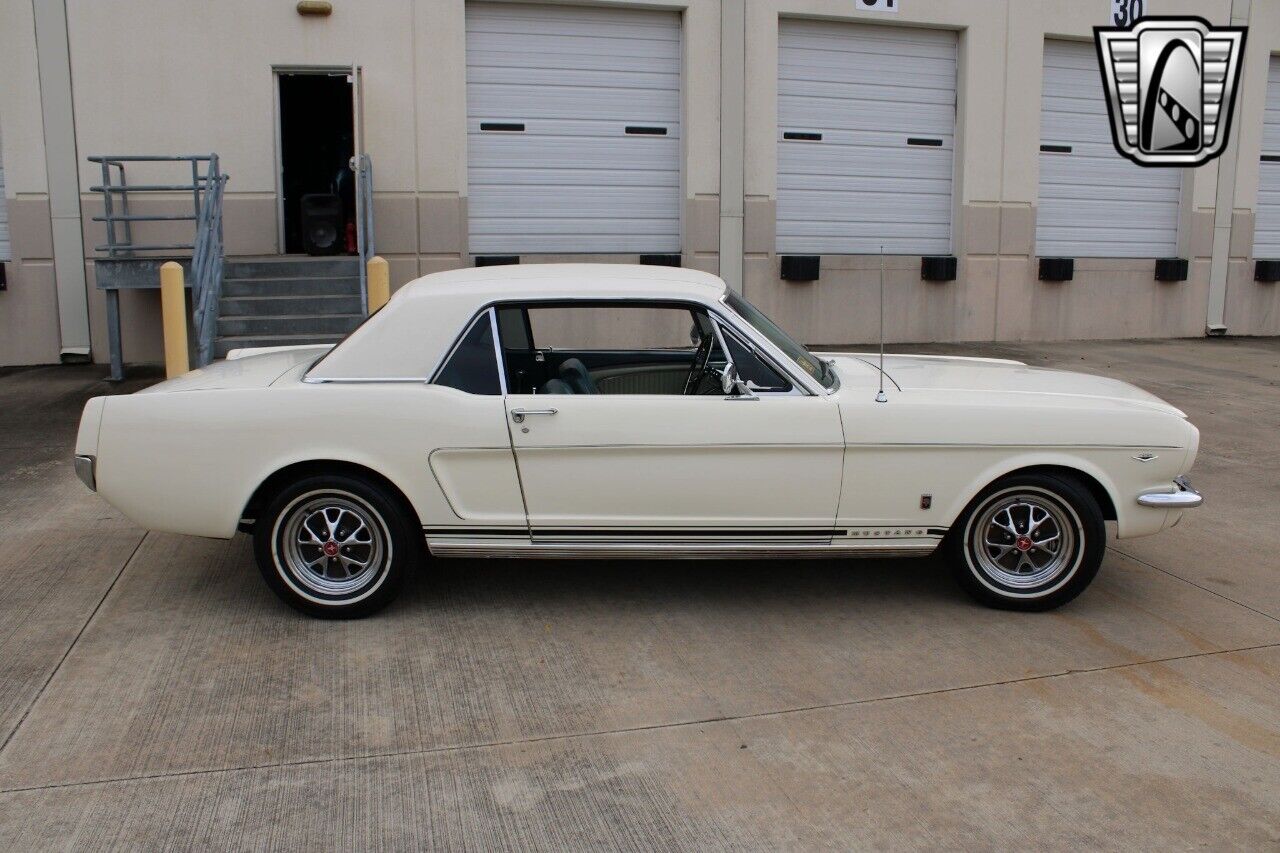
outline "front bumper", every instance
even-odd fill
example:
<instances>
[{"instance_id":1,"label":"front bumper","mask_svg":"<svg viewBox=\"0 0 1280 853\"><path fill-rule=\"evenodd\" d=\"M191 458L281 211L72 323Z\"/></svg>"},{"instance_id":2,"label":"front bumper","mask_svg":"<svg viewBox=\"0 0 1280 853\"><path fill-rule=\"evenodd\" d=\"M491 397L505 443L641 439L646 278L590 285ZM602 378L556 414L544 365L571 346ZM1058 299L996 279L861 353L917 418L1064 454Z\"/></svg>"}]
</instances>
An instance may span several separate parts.
<instances>
[{"instance_id":1,"label":"front bumper","mask_svg":"<svg viewBox=\"0 0 1280 853\"><path fill-rule=\"evenodd\" d=\"M1179 476L1173 480L1174 491L1157 491L1140 494L1137 498L1137 504L1146 507L1166 509L1186 509L1198 507L1203 503L1203 497L1200 492L1193 488L1185 476Z\"/></svg>"}]
</instances>

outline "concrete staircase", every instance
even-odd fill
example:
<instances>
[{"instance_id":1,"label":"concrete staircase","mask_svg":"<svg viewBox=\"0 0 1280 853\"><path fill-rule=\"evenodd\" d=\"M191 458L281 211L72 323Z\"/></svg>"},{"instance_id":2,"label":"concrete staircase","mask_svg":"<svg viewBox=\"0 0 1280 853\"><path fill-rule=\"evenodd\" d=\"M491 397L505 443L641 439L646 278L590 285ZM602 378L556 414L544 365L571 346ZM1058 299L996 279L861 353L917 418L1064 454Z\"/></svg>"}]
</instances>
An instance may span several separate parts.
<instances>
[{"instance_id":1,"label":"concrete staircase","mask_svg":"<svg viewBox=\"0 0 1280 853\"><path fill-rule=\"evenodd\" d=\"M335 257L300 257L228 259L225 263L214 357L221 358L234 348L337 342L362 321L358 258L353 256Z\"/></svg>"}]
</instances>

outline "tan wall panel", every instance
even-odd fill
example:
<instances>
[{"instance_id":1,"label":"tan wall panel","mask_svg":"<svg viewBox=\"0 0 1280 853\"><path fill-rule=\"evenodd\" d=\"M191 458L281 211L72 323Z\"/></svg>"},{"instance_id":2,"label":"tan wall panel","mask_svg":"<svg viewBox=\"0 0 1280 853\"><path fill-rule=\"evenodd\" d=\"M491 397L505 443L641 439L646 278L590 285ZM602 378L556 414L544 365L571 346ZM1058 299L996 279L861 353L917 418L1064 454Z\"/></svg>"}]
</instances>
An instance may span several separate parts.
<instances>
[{"instance_id":1,"label":"tan wall panel","mask_svg":"<svg viewBox=\"0 0 1280 853\"><path fill-rule=\"evenodd\" d=\"M433 273L463 268L470 266L470 260L462 255L449 254L441 255L427 255L419 256L418 263L419 276L425 276Z\"/></svg>"},{"instance_id":2,"label":"tan wall panel","mask_svg":"<svg viewBox=\"0 0 1280 853\"><path fill-rule=\"evenodd\" d=\"M964 252L970 254L998 254L1000 247L1001 225L1001 209L999 205L985 204L965 205L960 220L963 224L963 237L960 244Z\"/></svg>"},{"instance_id":3,"label":"tan wall panel","mask_svg":"<svg viewBox=\"0 0 1280 853\"><path fill-rule=\"evenodd\" d=\"M717 253L719 244L719 195L709 194L686 199L684 218L684 249L686 253Z\"/></svg>"},{"instance_id":4,"label":"tan wall panel","mask_svg":"<svg viewBox=\"0 0 1280 853\"><path fill-rule=\"evenodd\" d=\"M0 0L0 152L5 168L6 195L11 198L26 193L46 193L48 189L33 10L31 0Z\"/></svg>"},{"instance_id":5,"label":"tan wall panel","mask_svg":"<svg viewBox=\"0 0 1280 853\"><path fill-rule=\"evenodd\" d=\"M1076 259L1074 280L1067 282L1044 282L1037 280L1037 259L1001 258L996 338L1003 340L1050 340L1198 336L1203 332L1205 301L1207 297L1209 264L1207 260L1193 261L1186 282L1158 282L1154 280L1154 260Z\"/></svg>"},{"instance_id":6,"label":"tan wall panel","mask_svg":"<svg viewBox=\"0 0 1280 853\"><path fill-rule=\"evenodd\" d=\"M465 254L467 250L466 240L467 230L467 210L466 197L455 193L431 193L418 196L418 221L419 229L418 250L425 254Z\"/></svg>"},{"instance_id":7,"label":"tan wall panel","mask_svg":"<svg viewBox=\"0 0 1280 853\"><path fill-rule=\"evenodd\" d=\"M14 259L51 259L53 255L53 244L49 201L45 195L21 197L8 200L9 224L12 249Z\"/></svg>"},{"instance_id":8,"label":"tan wall panel","mask_svg":"<svg viewBox=\"0 0 1280 853\"><path fill-rule=\"evenodd\" d=\"M709 253L690 255L686 253L683 259L683 264L686 268L698 270L710 273L714 275L719 275L719 255L716 253Z\"/></svg>"},{"instance_id":9,"label":"tan wall panel","mask_svg":"<svg viewBox=\"0 0 1280 853\"><path fill-rule=\"evenodd\" d=\"M401 0L363 0L359 3L335 3L331 18L304 18L296 13L293 2L263 3L256 0L223 0L207 10L167 0L135 0L124 15L115 4L81 0L68 0L68 14L78 142L80 154L219 153L234 192L276 192L274 66L341 66L354 62L364 66L366 149L373 153L377 178L382 188L413 189L415 169L413 146L403 142L415 139L413 9ZM92 164L81 162L81 186L99 182L100 173ZM140 180L156 166L133 169ZM423 3L425 13L442 4Z\"/></svg>"},{"instance_id":10,"label":"tan wall panel","mask_svg":"<svg viewBox=\"0 0 1280 853\"><path fill-rule=\"evenodd\" d=\"M59 357L59 335L56 285L51 257L53 253L49 203L43 195L8 200L13 254L13 261L6 263L7 289L0 292L0 365L19 365L57 362Z\"/></svg>"},{"instance_id":11,"label":"tan wall panel","mask_svg":"<svg viewBox=\"0 0 1280 853\"><path fill-rule=\"evenodd\" d=\"M48 260L7 263L7 290L0 292L0 365L19 365L56 363L59 359L59 339L56 289L52 262Z\"/></svg>"},{"instance_id":12,"label":"tan wall panel","mask_svg":"<svg viewBox=\"0 0 1280 853\"><path fill-rule=\"evenodd\" d=\"M879 258L864 256L821 256L821 280L802 284L780 281L777 258L748 258L746 262L745 296L801 340L809 344L839 346L877 341L879 324ZM920 279L920 259L894 257L885 259L885 325L887 338L901 343L940 340L986 340L991 338L995 295L995 259L965 259L956 282L925 282Z\"/></svg>"},{"instance_id":13,"label":"tan wall panel","mask_svg":"<svg viewBox=\"0 0 1280 853\"><path fill-rule=\"evenodd\" d=\"M1254 265L1251 260L1233 260L1228 266L1226 321L1230 334L1247 335L1280 335L1280 283L1261 283L1253 281Z\"/></svg>"},{"instance_id":14,"label":"tan wall panel","mask_svg":"<svg viewBox=\"0 0 1280 853\"><path fill-rule=\"evenodd\" d=\"M387 193L375 192L373 201L375 245L376 252L383 256L402 254L416 254L418 250L418 214L416 198L413 193Z\"/></svg>"}]
</instances>

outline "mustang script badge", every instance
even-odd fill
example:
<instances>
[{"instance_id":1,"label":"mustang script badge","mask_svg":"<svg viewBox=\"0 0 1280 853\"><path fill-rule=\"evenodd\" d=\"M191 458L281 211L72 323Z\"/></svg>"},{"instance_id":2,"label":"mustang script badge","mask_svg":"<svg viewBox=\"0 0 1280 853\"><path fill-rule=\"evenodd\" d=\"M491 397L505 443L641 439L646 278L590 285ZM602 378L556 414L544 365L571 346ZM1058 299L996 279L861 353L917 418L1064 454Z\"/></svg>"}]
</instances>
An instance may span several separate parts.
<instances>
[{"instance_id":1,"label":"mustang script badge","mask_svg":"<svg viewBox=\"0 0 1280 853\"><path fill-rule=\"evenodd\" d=\"M1201 18L1146 17L1127 28L1095 27L1095 36L1115 146L1121 155L1143 166L1185 167L1203 164L1221 155L1229 134L1247 27L1214 27Z\"/></svg>"}]
</instances>

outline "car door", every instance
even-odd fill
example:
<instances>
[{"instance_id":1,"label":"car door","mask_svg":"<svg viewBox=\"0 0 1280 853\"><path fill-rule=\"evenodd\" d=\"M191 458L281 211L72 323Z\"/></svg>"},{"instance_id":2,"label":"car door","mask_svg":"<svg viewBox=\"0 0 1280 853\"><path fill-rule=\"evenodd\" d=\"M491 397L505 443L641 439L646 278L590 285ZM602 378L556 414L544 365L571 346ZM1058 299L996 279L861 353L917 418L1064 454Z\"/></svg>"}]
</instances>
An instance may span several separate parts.
<instances>
[{"instance_id":1,"label":"car door","mask_svg":"<svg viewBox=\"0 0 1280 853\"><path fill-rule=\"evenodd\" d=\"M844 439L837 405L824 396L801 394L789 385L786 392L727 398L724 393L533 393L507 394L507 415L533 541L589 540L593 537L644 540L668 539L752 543L775 541L824 541L830 538L840 491ZM587 322L567 325L595 330L617 327L617 322ZM569 347L575 352L600 351L600 340L593 347ZM627 342L629 353L639 351L633 340Z\"/></svg>"}]
</instances>

